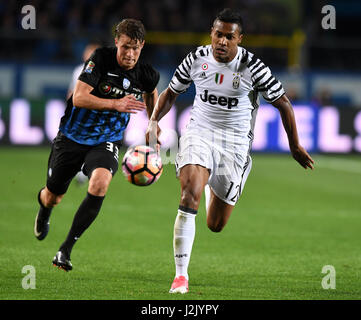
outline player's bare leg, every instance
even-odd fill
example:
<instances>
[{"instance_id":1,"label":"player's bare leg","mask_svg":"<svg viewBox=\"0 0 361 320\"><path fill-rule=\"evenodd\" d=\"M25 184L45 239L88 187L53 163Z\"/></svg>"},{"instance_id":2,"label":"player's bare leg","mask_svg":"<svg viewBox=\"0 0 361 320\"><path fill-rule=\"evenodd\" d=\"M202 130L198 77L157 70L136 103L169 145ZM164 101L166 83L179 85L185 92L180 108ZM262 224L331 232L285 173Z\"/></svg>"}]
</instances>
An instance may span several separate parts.
<instances>
[{"instance_id":1,"label":"player's bare leg","mask_svg":"<svg viewBox=\"0 0 361 320\"><path fill-rule=\"evenodd\" d=\"M88 191L91 195L104 197L107 191L109 186L112 179L112 175L110 171L108 169L102 168L98 168L93 171L89 181Z\"/></svg>"},{"instance_id":2,"label":"player's bare leg","mask_svg":"<svg viewBox=\"0 0 361 320\"><path fill-rule=\"evenodd\" d=\"M209 229L214 232L221 232L224 227L227 223L230 217L233 210L234 206L226 203L215 195L210 187L210 196L209 203L207 211L207 224Z\"/></svg>"},{"instance_id":3,"label":"player's bare leg","mask_svg":"<svg viewBox=\"0 0 361 320\"><path fill-rule=\"evenodd\" d=\"M177 216L174 225L174 235L173 242L176 272L175 278L170 289L169 293L184 293L188 292L188 267L194 239L195 235L195 219L205 185L208 181L209 175L208 169L198 165L186 165L181 169L179 177L181 188L181 198Z\"/></svg>"},{"instance_id":4,"label":"player's bare leg","mask_svg":"<svg viewBox=\"0 0 361 320\"><path fill-rule=\"evenodd\" d=\"M96 168L92 173L89 182L87 195L81 204L74 217L73 222L67 237L63 244L60 246L59 250L53 260L53 264L67 271L72 270L72 265L70 261L70 254L75 243L80 237L86 229L90 226L97 216L100 210L106 193L112 178L112 174L108 169L102 168Z\"/></svg>"},{"instance_id":5,"label":"player's bare leg","mask_svg":"<svg viewBox=\"0 0 361 320\"><path fill-rule=\"evenodd\" d=\"M42 205L47 208L52 208L56 205L60 203L60 202L64 196L64 194L62 195L57 195L53 193L46 187L40 191L40 200Z\"/></svg>"},{"instance_id":6,"label":"player's bare leg","mask_svg":"<svg viewBox=\"0 0 361 320\"><path fill-rule=\"evenodd\" d=\"M34 230L35 237L39 240L43 240L47 236L49 229L51 211L55 205L59 204L62 199L64 195L57 195L53 193L46 187L41 189L38 195L38 200L40 207L37 215L35 219Z\"/></svg>"},{"instance_id":7,"label":"player's bare leg","mask_svg":"<svg viewBox=\"0 0 361 320\"><path fill-rule=\"evenodd\" d=\"M194 210L198 210L203 191L209 177L209 173L208 169L202 166L198 165L189 164L181 168L179 178L181 186L181 195L180 206L188 207Z\"/></svg>"}]
</instances>

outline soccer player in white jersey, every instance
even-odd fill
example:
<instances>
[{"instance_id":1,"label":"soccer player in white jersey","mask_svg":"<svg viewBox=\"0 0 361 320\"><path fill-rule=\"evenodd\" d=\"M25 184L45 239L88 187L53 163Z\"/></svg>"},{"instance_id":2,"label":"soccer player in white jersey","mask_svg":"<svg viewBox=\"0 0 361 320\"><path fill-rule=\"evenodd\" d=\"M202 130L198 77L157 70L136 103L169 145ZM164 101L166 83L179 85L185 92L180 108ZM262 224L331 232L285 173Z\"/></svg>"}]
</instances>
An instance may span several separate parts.
<instances>
[{"instance_id":1,"label":"soccer player in white jersey","mask_svg":"<svg viewBox=\"0 0 361 320\"><path fill-rule=\"evenodd\" d=\"M150 119L145 138L150 143L158 141L157 125L159 120L170 110L178 95L186 91L193 80L196 89L196 93L190 119L186 131L180 139L179 150L176 159L176 168L181 186L181 198L175 223L173 243L176 274L169 293L188 293L188 266L195 234L195 219L203 191L206 191L207 225L212 232L219 232L224 228L243 189L252 164L250 153L256 114L259 104L258 93L279 110L289 142L290 150L294 159L303 167L313 169L313 160L304 148L300 145L292 106L281 84L272 74L269 68L253 54L239 46L243 36L243 24L240 14L233 10L225 9L215 18L211 32L211 45L199 47L188 55L178 67L167 89L161 93Z\"/></svg>"}]
</instances>

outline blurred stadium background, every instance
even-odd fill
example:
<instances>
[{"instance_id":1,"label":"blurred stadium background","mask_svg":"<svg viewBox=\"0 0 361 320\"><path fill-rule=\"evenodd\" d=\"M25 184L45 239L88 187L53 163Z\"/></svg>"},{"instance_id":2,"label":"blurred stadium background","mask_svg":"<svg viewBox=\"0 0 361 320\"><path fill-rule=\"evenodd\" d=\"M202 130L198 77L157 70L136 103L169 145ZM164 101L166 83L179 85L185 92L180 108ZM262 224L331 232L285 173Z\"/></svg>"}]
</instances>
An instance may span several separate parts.
<instances>
[{"instance_id":1,"label":"blurred stadium background","mask_svg":"<svg viewBox=\"0 0 361 320\"><path fill-rule=\"evenodd\" d=\"M0 0L0 187L0 299L293 299L361 299L359 237L361 150L361 35L359 29L361 5L360 0L241 0L52 0ZM161 72L159 91L165 89L175 69L186 54L197 46L209 43L209 31L215 15L224 7L238 8L243 14L245 26L244 47L258 55L282 82L294 106L301 142L316 160L316 171L305 173L288 154L288 145L277 110L263 102L257 117L254 145L254 166L243 197L225 230L219 235L211 234L204 224L204 204L202 200L197 226L197 238L191 263L191 293L187 297L171 296L167 293L173 275L172 230L179 199L179 187L172 167L167 165L160 181L146 189L127 185L123 178L115 178L104 205L103 213L76 246L72 259L75 270L65 276L51 269L50 261L67 232L75 209L83 198L87 188L73 185L52 219L52 228L47 240L41 243L33 237L32 228L37 207L36 194L45 181L46 166L50 143L56 134L74 68L82 62L83 51L87 44L94 42L112 46L111 27L122 18L130 17L142 20L147 30L146 45L141 55ZM161 121L163 148L173 148L188 118L188 108L192 104L194 91L192 86L185 95L180 96L171 112ZM125 145L143 143L147 120L144 113L133 116L125 136ZM21 286L21 267L29 264L35 266L38 274L37 290L23 290ZM337 290L322 290L322 265L334 265L338 275ZM33 5L36 11L36 29L22 30L23 5ZM321 22L325 15L321 11L324 5L333 5L336 10L336 29L322 29Z\"/></svg>"},{"instance_id":2,"label":"blurred stadium background","mask_svg":"<svg viewBox=\"0 0 361 320\"><path fill-rule=\"evenodd\" d=\"M288 95L295 106L301 139L306 148L312 152L323 152L340 153L361 152L361 59L361 45L358 24L361 14L361 3L356 0L308 1L294 0L220 1L204 0L181 1L169 0L141 1L90 0L18 1L0 1L0 145L31 145L48 144L56 133L59 118L65 106L65 99L73 70L82 60L82 53L87 43L96 42L106 45L114 44L111 34L112 26L123 17L133 17L143 21L148 32L143 57L154 64L161 73L159 92L165 88L174 70L186 54L195 47L209 42L209 30L216 13L224 7L238 8L243 13L245 28L244 46L264 60L283 83ZM276 111L265 105L258 115L254 151L284 151L288 149L279 126L280 122ZM193 88L178 100L176 107L162 122L164 146L174 145L176 138L171 130L181 131L187 119L187 109L193 101ZM327 4L335 6L337 14L337 28L325 30L321 27L322 7ZM21 20L25 15L20 12L25 4L33 5L36 10L36 30L22 30ZM133 131L135 120L130 124L126 137L126 144L140 143L144 137L138 131L146 126L145 115L139 115L137 131Z\"/></svg>"}]
</instances>

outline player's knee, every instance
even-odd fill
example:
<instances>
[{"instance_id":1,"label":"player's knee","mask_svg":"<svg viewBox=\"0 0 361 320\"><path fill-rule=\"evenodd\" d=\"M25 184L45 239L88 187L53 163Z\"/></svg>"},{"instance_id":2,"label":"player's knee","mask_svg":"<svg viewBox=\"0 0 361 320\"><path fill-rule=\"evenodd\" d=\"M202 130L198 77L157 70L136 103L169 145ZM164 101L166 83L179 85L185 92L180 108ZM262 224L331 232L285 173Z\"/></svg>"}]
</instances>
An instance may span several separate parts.
<instances>
[{"instance_id":1,"label":"player's knee","mask_svg":"<svg viewBox=\"0 0 361 320\"><path fill-rule=\"evenodd\" d=\"M60 203L64 195L57 195L52 193L48 191L44 191L41 198L42 205L47 208L51 208L55 206Z\"/></svg>"},{"instance_id":2,"label":"player's knee","mask_svg":"<svg viewBox=\"0 0 361 320\"><path fill-rule=\"evenodd\" d=\"M102 181L94 181L94 182L89 184L88 192L93 195L96 196L105 196L106 193L108 188L108 184Z\"/></svg>"},{"instance_id":3,"label":"player's knee","mask_svg":"<svg viewBox=\"0 0 361 320\"><path fill-rule=\"evenodd\" d=\"M109 170L102 168L98 168L93 171L90 178L89 183L88 192L93 195L96 196L105 196L106 193L108 189L112 176Z\"/></svg>"},{"instance_id":4,"label":"player's knee","mask_svg":"<svg viewBox=\"0 0 361 320\"><path fill-rule=\"evenodd\" d=\"M197 190L197 188L191 187L186 187L182 189L181 197L181 201L182 205L183 205L190 208L198 208L202 193L201 190Z\"/></svg>"},{"instance_id":5,"label":"player's knee","mask_svg":"<svg viewBox=\"0 0 361 320\"><path fill-rule=\"evenodd\" d=\"M213 232L218 233L222 231L224 227L224 225L220 223L211 223L207 222L208 228Z\"/></svg>"}]
</instances>

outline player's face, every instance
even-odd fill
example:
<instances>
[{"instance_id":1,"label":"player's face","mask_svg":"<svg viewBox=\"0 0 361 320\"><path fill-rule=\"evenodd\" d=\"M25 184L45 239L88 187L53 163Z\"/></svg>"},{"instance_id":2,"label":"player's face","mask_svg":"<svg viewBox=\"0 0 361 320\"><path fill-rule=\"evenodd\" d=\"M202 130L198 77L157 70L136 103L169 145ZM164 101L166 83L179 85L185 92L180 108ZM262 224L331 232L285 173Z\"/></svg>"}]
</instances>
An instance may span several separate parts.
<instances>
[{"instance_id":1,"label":"player's face","mask_svg":"<svg viewBox=\"0 0 361 320\"><path fill-rule=\"evenodd\" d=\"M213 51L213 55L216 61L225 63L230 61L236 56L238 48L237 46L241 43L243 35L240 32L238 24L234 23L229 23L216 20L212 28L211 33L212 47Z\"/></svg>"},{"instance_id":2,"label":"player's face","mask_svg":"<svg viewBox=\"0 0 361 320\"><path fill-rule=\"evenodd\" d=\"M132 39L126 35L122 34L117 38L115 38L115 44L117 48L117 61L120 66L126 70L132 69L138 61L141 51L144 45L144 41L142 42Z\"/></svg>"}]
</instances>

